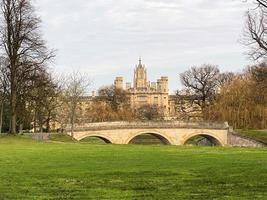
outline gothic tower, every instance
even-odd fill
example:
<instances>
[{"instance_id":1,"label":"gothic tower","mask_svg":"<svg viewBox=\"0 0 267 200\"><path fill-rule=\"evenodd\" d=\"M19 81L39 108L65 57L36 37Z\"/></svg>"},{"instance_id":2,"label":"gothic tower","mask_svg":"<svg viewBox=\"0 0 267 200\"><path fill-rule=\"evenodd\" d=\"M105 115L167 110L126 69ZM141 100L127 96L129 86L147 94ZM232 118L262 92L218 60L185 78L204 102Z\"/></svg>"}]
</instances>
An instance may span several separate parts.
<instances>
[{"instance_id":1,"label":"gothic tower","mask_svg":"<svg viewBox=\"0 0 267 200\"><path fill-rule=\"evenodd\" d=\"M136 66L134 74L134 88L138 89L142 89L147 88L147 73L144 65L142 65L142 62L140 57L139 62L140 63Z\"/></svg>"}]
</instances>

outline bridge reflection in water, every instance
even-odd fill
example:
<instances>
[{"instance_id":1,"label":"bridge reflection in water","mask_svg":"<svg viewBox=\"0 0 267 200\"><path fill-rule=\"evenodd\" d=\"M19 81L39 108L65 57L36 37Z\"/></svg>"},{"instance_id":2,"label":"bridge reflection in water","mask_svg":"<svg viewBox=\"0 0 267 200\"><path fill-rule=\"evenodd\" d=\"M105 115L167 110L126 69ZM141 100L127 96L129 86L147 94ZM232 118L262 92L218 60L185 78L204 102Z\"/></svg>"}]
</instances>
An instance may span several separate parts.
<instances>
[{"instance_id":1,"label":"bridge reflection in water","mask_svg":"<svg viewBox=\"0 0 267 200\"><path fill-rule=\"evenodd\" d=\"M194 136L188 139L185 143L185 145L204 146L221 146L220 142L215 138L208 135L203 135L199 134L201 135Z\"/></svg>"},{"instance_id":2,"label":"bridge reflection in water","mask_svg":"<svg viewBox=\"0 0 267 200\"><path fill-rule=\"evenodd\" d=\"M138 135L129 142L129 144L142 145L170 145L169 141L163 137L155 134L151 134L147 133L147 134ZM196 146L220 146L220 143L214 138L209 136L203 135L198 135L188 139L185 143L185 145ZM96 144L111 144L111 141L108 140L102 137L90 136L88 136L80 141L81 143Z\"/></svg>"},{"instance_id":3,"label":"bridge reflection in water","mask_svg":"<svg viewBox=\"0 0 267 200\"><path fill-rule=\"evenodd\" d=\"M112 142L107 139L103 137L91 136L87 136L89 137L86 137L81 140L80 139L80 143L96 144L112 144Z\"/></svg>"},{"instance_id":4,"label":"bridge reflection in water","mask_svg":"<svg viewBox=\"0 0 267 200\"><path fill-rule=\"evenodd\" d=\"M151 133L152 134L148 133L146 134L142 134L137 136L130 141L129 144L136 144L149 145L153 145L151 144L156 145L154 144L159 145L169 145L170 143L167 139L159 135Z\"/></svg>"}]
</instances>

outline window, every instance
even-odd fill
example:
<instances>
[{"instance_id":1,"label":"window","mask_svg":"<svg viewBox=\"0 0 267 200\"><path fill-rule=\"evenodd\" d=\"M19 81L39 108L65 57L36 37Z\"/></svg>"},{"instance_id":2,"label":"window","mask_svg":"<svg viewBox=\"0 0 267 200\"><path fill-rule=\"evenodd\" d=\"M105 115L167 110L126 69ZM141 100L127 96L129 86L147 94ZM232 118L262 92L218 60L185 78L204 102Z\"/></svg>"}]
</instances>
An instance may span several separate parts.
<instances>
[{"instance_id":1,"label":"window","mask_svg":"<svg viewBox=\"0 0 267 200\"><path fill-rule=\"evenodd\" d=\"M147 100L147 96L139 96L137 97L139 102L146 102Z\"/></svg>"},{"instance_id":2,"label":"window","mask_svg":"<svg viewBox=\"0 0 267 200\"><path fill-rule=\"evenodd\" d=\"M158 104L158 97L154 97L154 102L152 103L157 104Z\"/></svg>"}]
</instances>

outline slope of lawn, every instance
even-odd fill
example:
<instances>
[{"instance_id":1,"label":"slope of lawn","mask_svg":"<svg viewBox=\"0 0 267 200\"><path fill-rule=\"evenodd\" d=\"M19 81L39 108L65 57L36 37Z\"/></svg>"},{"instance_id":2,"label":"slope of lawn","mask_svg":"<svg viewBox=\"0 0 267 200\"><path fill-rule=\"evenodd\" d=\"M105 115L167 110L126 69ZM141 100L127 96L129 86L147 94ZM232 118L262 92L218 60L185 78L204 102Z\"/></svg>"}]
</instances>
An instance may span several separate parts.
<instances>
[{"instance_id":1,"label":"slope of lawn","mask_svg":"<svg viewBox=\"0 0 267 200\"><path fill-rule=\"evenodd\" d=\"M264 143L267 144L267 130L244 130L238 129L240 130L236 130L236 133L242 136L248 137L249 138L254 139L256 140Z\"/></svg>"},{"instance_id":2,"label":"slope of lawn","mask_svg":"<svg viewBox=\"0 0 267 200\"><path fill-rule=\"evenodd\" d=\"M53 133L49 135L49 140L57 142L74 142L74 141L71 136L70 136L66 134L63 134Z\"/></svg>"},{"instance_id":3,"label":"slope of lawn","mask_svg":"<svg viewBox=\"0 0 267 200\"><path fill-rule=\"evenodd\" d=\"M0 200L31 199L63 199L81 200L86 199L160 199L261 199L266 199L267 193L267 149L263 148L258 149L209 147L182 147L158 145L153 146L133 145L103 145L76 143L59 143L37 142L23 137L0 137Z\"/></svg>"}]
</instances>

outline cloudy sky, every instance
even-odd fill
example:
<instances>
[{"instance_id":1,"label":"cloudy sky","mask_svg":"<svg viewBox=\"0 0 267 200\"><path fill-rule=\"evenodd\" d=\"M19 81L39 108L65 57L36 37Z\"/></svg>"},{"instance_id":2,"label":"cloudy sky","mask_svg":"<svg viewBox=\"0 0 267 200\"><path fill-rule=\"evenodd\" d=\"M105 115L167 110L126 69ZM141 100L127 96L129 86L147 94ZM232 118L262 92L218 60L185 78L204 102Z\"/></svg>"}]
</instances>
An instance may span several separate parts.
<instances>
[{"instance_id":1,"label":"cloudy sky","mask_svg":"<svg viewBox=\"0 0 267 200\"><path fill-rule=\"evenodd\" d=\"M111 84L116 76L124 76L126 81L132 81L134 67L140 56L147 68L149 78L152 82L162 75L169 76L171 92L180 87L178 74L193 66L209 63L218 65L222 71L241 71L243 67L250 63L245 54L246 48L239 43L244 28L245 12L252 6L239 0L74 0L35 0L38 13L42 17L44 36L50 47L57 49L57 58L52 67L54 72L59 74L72 72L73 70L88 74L93 82L92 89Z\"/></svg>"}]
</instances>

